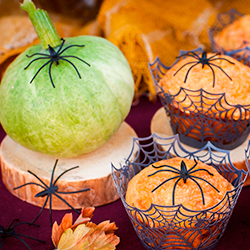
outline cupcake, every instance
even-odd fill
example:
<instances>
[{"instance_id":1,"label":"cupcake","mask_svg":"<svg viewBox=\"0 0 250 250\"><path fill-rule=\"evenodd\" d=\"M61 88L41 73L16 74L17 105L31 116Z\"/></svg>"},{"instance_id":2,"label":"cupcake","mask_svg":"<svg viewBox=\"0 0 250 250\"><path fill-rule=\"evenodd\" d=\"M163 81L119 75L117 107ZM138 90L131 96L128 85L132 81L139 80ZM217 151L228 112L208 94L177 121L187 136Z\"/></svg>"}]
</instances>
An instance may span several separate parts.
<instances>
[{"instance_id":1,"label":"cupcake","mask_svg":"<svg viewBox=\"0 0 250 250\"><path fill-rule=\"evenodd\" d=\"M172 206L180 204L191 210L198 211L210 208L218 204L224 197L227 191L230 191L234 189L233 185L221 175L218 172L215 168L199 161L178 157L162 160L154 163L145 168L132 178L128 184L126 196L126 200L129 205L136 207L142 210L146 210L150 208L151 204L156 204L166 206Z\"/></svg>"},{"instance_id":2,"label":"cupcake","mask_svg":"<svg viewBox=\"0 0 250 250\"><path fill-rule=\"evenodd\" d=\"M250 98L250 68L229 56L203 52L202 55L191 51L184 54L179 57L180 60L172 66L160 80L158 85L162 91L159 96L164 100L165 107L171 118L171 123L174 133L179 133L182 142L199 148L205 145L207 141L212 141L215 146L227 149L232 149L240 145L245 140L248 135Z\"/></svg>"},{"instance_id":3,"label":"cupcake","mask_svg":"<svg viewBox=\"0 0 250 250\"><path fill-rule=\"evenodd\" d=\"M200 211L215 207L214 211L217 211L225 206L225 202L221 202L228 191L232 191L234 186L218 173L216 169L202 162L176 157L175 158L159 161L145 168L131 179L128 185L126 196L126 202L130 205L144 211L150 208L152 203L162 206L169 206L181 205L190 210L200 212ZM218 228L213 226L214 220L207 214L202 214L196 218L196 222L190 220L189 223L185 223L187 214L192 216L193 212L190 212L185 214L181 214L177 217L175 222L179 223L179 228L175 230L177 235L176 241L181 243L182 237L195 248L199 246L201 241L211 237L211 232L215 232ZM148 228L160 227L164 231L169 231L166 225L153 221L148 221L140 216L137 217L142 223L146 221ZM206 224L206 228L202 228L198 237L189 237L194 233L193 226L199 221ZM169 234L174 235L174 230L170 230ZM171 217L171 208L167 215ZM218 220L220 216L215 216ZM216 207L217 203L221 205ZM185 232L183 235L183 229Z\"/></svg>"},{"instance_id":4,"label":"cupcake","mask_svg":"<svg viewBox=\"0 0 250 250\"><path fill-rule=\"evenodd\" d=\"M249 44L250 40L250 15L244 15L231 23L227 25L217 34L213 37L214 41L218 46L224 50L228 51L237 50L242 48Z\"/></svg>"},{"instance_id":5,"label":"cupcake","mask_svg":"<svg viewBox=\"0 0 250 250\"><path fill-rule=\"evenodd\" d=\"M161 250L170 249L212 249L217 245L225 230L228 222L247 176L247 172L243 170L239 170L231 163L229 151L217 148L208 142L204 148L193 152L186 150L180 143L178 134L171 137L164 138L152 133L152 136L146 138L150 143L143 145L139 142L145 142L145 138L135 138L131 153L128 159L126 159L124 165L118 169L113 166L112 176L124 206L128 214L134 228L141 242L145 248L150 250L157 249ZM137 156L132 160L131 155ZM246 160L249 166L248 159L246 155Z\"/></svg>"},{"instance_id":6,"label":"cupcake","mask_svg":"<svg viewBox=\"0 0 250 250\"><path fill-rule=\"evenodd\" d=\"M217 20L215 24L210 28L209 33L210 40L212 48L214 52L221 52L225 54L233 57L245 64L249 66L250 60L249 55L250 49L249 51L250 39L250 14L244 15L238 12L233 8L231 11L223 13L218 14Z\"/></svg>"}]
</instances>

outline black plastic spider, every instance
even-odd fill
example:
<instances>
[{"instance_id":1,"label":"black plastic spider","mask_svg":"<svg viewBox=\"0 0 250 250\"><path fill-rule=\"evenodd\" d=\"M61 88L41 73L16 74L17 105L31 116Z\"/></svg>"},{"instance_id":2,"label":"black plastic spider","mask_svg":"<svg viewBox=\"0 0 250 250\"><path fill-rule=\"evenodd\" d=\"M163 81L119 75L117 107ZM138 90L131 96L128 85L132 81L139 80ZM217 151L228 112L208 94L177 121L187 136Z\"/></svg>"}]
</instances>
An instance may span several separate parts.
<instances>
[{"instance_id":1,"label":"black plastic spider","mask_svg":"<svg viewBox=\"0 0 250 250\"><path fill-rule=\"evenodd\" d=\"M36 55L39 55L43 57L40 57L36 58L29 63L24 69L26 70L34 61L45 59L49 59L48 60L36 73L30 82L31 84L41 70L47 65L49 64L49 76L53 87L55 88L54 82L53 82L51 74L51 68L53 63L55 62L57 66L58 64L59 66L59 60L63 60L69 63L73 66L77 73L80 79L81 77L81 76L75 65L72 62L64 58L75 58L90 66L87 62L76 56L71 55L67 55L63 56L62 53L72 47L83 47L86 45L71 45L67 47L62 50L65 40L61 38L62 42L58 50L56 52L49 44L48 46L49 54L41 53L36 53L32 55L25 55L30 58Z\"/></svg>"},{"instance_id":2,"label":"black plastic spider","mask_svg":"<svg viewBox=\"0 0 250 250\"><path fill-rule=\"evenodd\" d=\"M73 207L64 199L57 194L69 194L78 193L91 190L89 188L80 190L79 191L65 192L58 191L58 187L56 184L59 179L67 172L76 168L78 168L78 166L76 166L66 170L57 177L55 181L53 180L54 178L54 174L56 166L58 162L58 159L57 159L53 168L50 182L50 186L46 185L37 175L32 172L28 170L29 174L30 173L38 179L42 184L36 183L34 182L26 183L20 186L14 188L14 190L18 189L27 185L36 185L42 187L44 190L36 194L35 197L42 197L47 196L45 201L38 215L32 222L33 223L36 221L42 212L48 201L49 199L49 206L50 222L50 226L52 226L52 217L51 213L52 207L52 195L54 195L61 200L72 209L77 213L80 214L80 212L78 211Z\"/></svg>"},{"instance_id":3,"label":"black plastic spider","mask_svg":"<svg viewBox=\"0 0 250 250\"><path fill-rule=\"evenodd\" d=\"M182 159L181 164L181 170L172 166L166 165L157 166L151 165L156 169L163 167L166 167L170 169L165 169L159 170L147 176L149 177L154 175L160 172L169 172L176 173L177 175L166 180L153 189L152 192L153 192L167 182L174 179L177 179L176 183L174 184L172 197L173 205L175 205L175 199L174 201L175 195L175 190L178 183L182 178L185 184L188 178L189 179L190 179L196 183L199 188L201 192L202 197L203 205L205 205L205 201L204 196L202 189L200 185L195 179L198 179L203 181L207 183L211 186L218 192L220 192L219 190L206 180L200 177L199 177L192 175L194 173L200 171L205 171L212 176L214 175L207 170L203 168L193 170L196 166L198 163L195 159L195 165L188 170L185 163Z\"/></svg>"},{"instance_id":4,"label":"black plastic spider","mask_svg":"<svg viewBox=\"0 0 250 250\"><path fill-rule=\"evenodd\" d=\"M0 245L0 249L1 249L3 245L5 240L10 237L12 237L16 238L22 242L28 249L32 250L24 240L19 237L24 237L32 239L38 241L42 243L46 243L44 241L37 239L33 237L27 235L21 234L15 232L15 227L24 224L33 225L39 227L38 225L32 223L26 222L20 222L13 225L13 223L18 221L18 219L14 219L7 228L4 228L4 227L0 225L0 241L1 239Z\"/></svg>"},{"instance_id":5,"label":"black plastic spider","mask_svg":"<svg viewBox=\"0 0 250 250\"><path fill-rule=\"evenodd\" d=\"M187 65L192 64L193 64L188 70L185 77L184 83L186 83L187 78L189 73L192 68L199 64L202 64L202 67L203 69L206 64L212 71L213 75L213 88L215 85L215 74L213 69L212 66L219 68L230 80L232 80L230 76L220 67L212 62L212 61L219 60L225 60L230 63L233 64L235 64L234 63L225 58L217 57L219 58L213 58L218 55L220 54L218 53L216 54L208 58L207 59L207 54L205 51L203 52L201 57L197 54L192 51L189 52L176 57L179 58L186 56L189 56L195 58L193 59L197 59L195 61L189 62L185 64L175 72L174 76L184 67Z\"/></svg>"}]
</instances>

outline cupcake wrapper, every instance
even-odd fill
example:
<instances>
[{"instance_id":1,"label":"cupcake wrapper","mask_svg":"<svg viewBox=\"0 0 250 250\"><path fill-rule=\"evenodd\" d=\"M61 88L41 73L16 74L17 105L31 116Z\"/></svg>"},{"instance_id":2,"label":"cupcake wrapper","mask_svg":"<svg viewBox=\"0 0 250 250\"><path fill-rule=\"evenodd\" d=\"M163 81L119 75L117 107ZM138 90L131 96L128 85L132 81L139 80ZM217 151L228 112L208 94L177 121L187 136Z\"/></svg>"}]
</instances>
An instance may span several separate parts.
<instances>
[{"instance_id":1,"label":"cupcake wrapper","mask_svg":"<svg viewBox=\"0 0 250 250\"><path fill-rule=\"evenodd\" d=\"M220 13L217 16L215 23L210 28L208 32L209 39L211 44L212 51L215 53L222 53L224 54L232 57L246 65L250 66L250 41L244 41L240 47L240 48L232 50L228 50L224 49L217 44L214 40L214 37L223 30L226 26L230 24L239 18L243 16L243 14L239 12L235 9L231 9L231 10L226 12Z\"/></svg>"},{"instance_id":2,"label":"cupcake wrapper","mask_svg":"<svg viewBox=\"0 0 250 250\"><path fill-rule=\"evenodd\" d=\"M179 134L181 142L187 145L197 148L201 148L209 141L219 148L230 150L235 148L242 144L245 141L249 134L250 128L250 105L231 105L227 102L225 93L217 93L219 94L210 93L202 89L196 90L192 90L181 88L177 94L173 95L164 91L162 87L158 85L159 81L172 66L168 67L162 64L159 58L158 58L151 64L149 64L150 71L155 84L156 89L167 115L169 115L171 119L171 126L174 134ZM201 53L203 49L199 48L192 51L196 53ZM181 102L189 100L189 104L184 106ZM180 55L186 54L186 51L181 51ZM174 64L175 64L180 60L178 59ZM183 101L176 101L181 99Z\"/></svg>"},{"instance_id":3,"label":"cupcake wrapper","mask_svg":"<svg viewBox=\"0 0 250 250\"><path fill-rule=\"evenodd\" d=\"M181 145L178 134L168 138L163 138L154 134L146 138L134 138L133 145L130 156L125 161L123 166L122 164L118 170L112 163L112 177L127 213L136 232L143 246L147 249L205 249L207 250L212 249L217 245L225 230L245 181L248 173L243 170L239 170L231 163L229 151L217 148L209 142L201 149L193 152L188 151ZM157 161L174 157L175 156L199 160L216 168L219 173L232 183L235 189L226 193L222 201L218 204L208 209L200 211L196 211L188 209L181 205L169 206L163 206L152 204L150 208L146 210L141 210L128 204L125 199L128 182L143 168ZM246 154L246 163L249 170L249 145Z\"/></svg>"}]
</instances>

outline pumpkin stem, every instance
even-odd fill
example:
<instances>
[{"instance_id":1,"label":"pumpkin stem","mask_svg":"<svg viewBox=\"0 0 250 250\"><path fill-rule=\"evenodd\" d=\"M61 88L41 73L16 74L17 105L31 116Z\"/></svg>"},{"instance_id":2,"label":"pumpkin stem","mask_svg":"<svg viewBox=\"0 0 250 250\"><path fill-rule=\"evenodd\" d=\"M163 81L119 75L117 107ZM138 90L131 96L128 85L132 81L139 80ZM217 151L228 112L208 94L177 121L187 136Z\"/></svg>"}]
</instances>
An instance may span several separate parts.
<instances>
[{"instance_id":1,"label":"pumpkin stem","mask_svg":"<svg viewBox=\"0 0 250 250\"><path fill-rule=\"evenodd\" d=\"M21 4L21 9L28 12L29 16L30 19L32 23L37 34L41 44L44 49L48 49L48 45L52 46L50 47L55 47L60 45L61 43L61 39L58 34L48 14L45 10L37 9L32 0L24 0L23 4Z\"/></svg>"}]
</instances>

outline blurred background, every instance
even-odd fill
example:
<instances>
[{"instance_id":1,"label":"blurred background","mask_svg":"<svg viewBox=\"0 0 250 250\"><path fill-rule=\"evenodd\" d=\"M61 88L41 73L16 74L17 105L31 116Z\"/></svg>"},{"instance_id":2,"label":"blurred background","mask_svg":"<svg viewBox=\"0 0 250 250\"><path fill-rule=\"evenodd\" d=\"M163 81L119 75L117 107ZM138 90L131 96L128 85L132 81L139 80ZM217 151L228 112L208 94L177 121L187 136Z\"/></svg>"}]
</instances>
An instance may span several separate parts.
<instances>
[{"instance_id":1,"label":"blurred background","mask_svg":"<svg viewBox=\"0 0 250 250\"><path fill-rule=\"evenodd\" d=\"M82 35L92 35L105 37L121 49L130 64L133 73L135 84L135 101L139 99L142 95L146 96L151 101L156 100L156 91L148 69L148 62L152 63L158 55L163 64L170 66L178 55L180 50L188 50L200 47L207 51L211 50L210 39L209 41L208 30L215 21L218 13L226 12L234 8L243 14L250 13L250 0L192 0L188 1L184 0L89 0L34 0L35 5L39 8L46 9L55 25L58 32L61 37L77 36ZM0 0L0 79L11 61L28 47L39 42L26 12L22 11L19 7L23 0Z\"/></svg>"}]
</instances>

